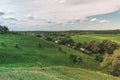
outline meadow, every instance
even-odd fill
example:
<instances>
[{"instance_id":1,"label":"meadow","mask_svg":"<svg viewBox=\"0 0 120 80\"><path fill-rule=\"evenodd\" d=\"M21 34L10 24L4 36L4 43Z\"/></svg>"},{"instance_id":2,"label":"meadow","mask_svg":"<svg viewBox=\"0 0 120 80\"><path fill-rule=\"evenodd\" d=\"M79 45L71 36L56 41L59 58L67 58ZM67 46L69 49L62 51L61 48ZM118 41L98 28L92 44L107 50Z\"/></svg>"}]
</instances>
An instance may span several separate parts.
<instances>
[{"instance_id":1,"label":"meadow","mask_svg":"<svg viewBox=\"0 0 120 80\"><path fill-rule=\"evenodd\" d=\"M53 42L48 41L43 37L36 37L35 35L29 34L0 34L0 79L5 80L120 80L120 79L103 73L104 72L100 72L99 63L99 62L94 59L94 56L90 56L83 53L79 51L73 49L66 46L57 44ZM72 36L73 39L77 41L83 39L85 39L81 41L92 39L90 40L97 39L97 38L98 35L80 35L75 36ZM74 64L70 59L70 55L72 54L77 55L77 56L82 58L82 62L79 64ZM119 37L118 40L116 36L116 39L113 34L112 40L113 39L119 42ZM61 48L62 48L62 50L67 53L64 53L58 49ZM102 36L101 34L101 37L104 37L108 35L106 35ZM100 39L100 35L98 38L99 39ZM107 37L106 37L107 39L109 38ZM89 56L89 61L88 59Z\"/></svg>"},{"instance_id":2,"label":"meadow","mask_svg":"<svg viewBox=\"0 0 120 80\"><path fill-rule=\"evenodd\" d=\"M75 35L70 37L77 42L83 42L81 43L85 42L89 42L95 40L101 41L102 40L111 40L115 42L120 43L120 34L86 34L82 35Z\"/></svg>"}]
</instances>

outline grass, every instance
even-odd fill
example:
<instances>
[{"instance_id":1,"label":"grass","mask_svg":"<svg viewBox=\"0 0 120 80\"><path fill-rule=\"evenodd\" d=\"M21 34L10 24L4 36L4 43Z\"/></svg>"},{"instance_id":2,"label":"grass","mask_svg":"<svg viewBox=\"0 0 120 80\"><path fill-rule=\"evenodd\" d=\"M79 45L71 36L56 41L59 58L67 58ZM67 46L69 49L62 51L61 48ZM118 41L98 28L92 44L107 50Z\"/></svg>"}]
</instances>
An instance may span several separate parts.
<instances>
[{"instance_id":1,"label":"grass","mask_svg":"<svg viewBox=\"0 0 120 80\"><path fill-rule=\"evenodd\" d=\"M46 41L44 38L40 38L36 37L33 35L19 35L5 34L1 34L0 37L0 79L5 80L118 80L117 78L100 73L94 72L98 70L99 70L99 62L95 61L94 57L86 55L85 54L67 47L62 45L54 44L56 43ZM84 60L79 64L74 64L69 58L71 54L74 54L82 58ZM58 50L60 46L65 53L66 51L66 54ZM42 67L46 70L42 70L41 68ZM42 46L40 47L39 48L39 43ZM16 46L17 43L17 48ZM89 61L88 59L89 56Z\"/></svg>"},{"instance_id":2,"label":"grass","mask_svg":"<svg viewBox=\"0 0 120 80\"><path fill-rule=\"evenodd\" d=\"M98 72L91 71L79 68L75 68L67 67L59 66L55 67L57 66L54 66L50 67L46 67L45 70L43 70L40 68L35 67L37 68L10 68L12 69L7 68L3 68L0 73L0 78L2 78L2 80L120 80L119 78L116 78L112 76L108 75ZM5 71L3 70L7 70L7 72Z\"/></svg>"},{"instance_id":3,"label":"grass","mask_svg":"<svg viewBox=\"0 0 120 80\"><path fill-rule=\"evenodd\" d=\"M9 35L0 35L0 43L1 43L7 46L0 45L0 66L5 67L35 67L41 66L41 65L45 67L52 66L65 66L80 67L94 69L98 69L98 62L94 60L94 58L90 56L89 56L90 58L88 62L86 59L86 55L78 51L76 51L72 49L65 46L54 44L56 43L46 41L44 38L38 38L34 36L30 35L13 35L7 34ZM82 63L78 65L74 65L72 61L69 58L71 54L74 54L83 58L83 62L80 62ZM66 53L65 55L63 52L59 51L59 47L61 47ZM15 48L16 44L18 44L20 48ZM41 44L41 47L39 47L39 44ZM87 65L85 64L88 63ZM90 64L89 62L90 60Z\"/></svg>"},{"instance_id":4,"label":"grass","mask_svg":"<svg viewBox=\"0 0 120 80\"><path fill-rule=\"evenodd\" d=\"M120 34L88 34L86 35L77 35L70 37L77 42L83 42L81 43L85 42L89 42L93 40L100 40L98 41L109 39L107 40L111 40L115 42L120 43L120 36L119 38Z\"/></svg>"}]
</instances>

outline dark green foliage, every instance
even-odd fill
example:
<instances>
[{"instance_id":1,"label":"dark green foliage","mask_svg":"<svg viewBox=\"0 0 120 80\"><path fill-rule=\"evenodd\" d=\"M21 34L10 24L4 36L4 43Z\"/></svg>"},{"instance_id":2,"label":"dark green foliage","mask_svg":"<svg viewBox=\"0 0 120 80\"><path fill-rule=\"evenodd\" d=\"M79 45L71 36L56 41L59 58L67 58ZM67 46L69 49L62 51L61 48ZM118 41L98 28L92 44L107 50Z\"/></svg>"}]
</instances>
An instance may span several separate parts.
<instances>
[{"instance_id":1,"label":"dark green foliage","mask_svg":"<svg viewBox=\"0 0 120 80\"><path fill-rule=\"evenodd\" d=\"M62 48L60 47L57 49L60 51L62 51Z\"/></svg>"},{"instance_id":2,"label":"dark green foliage","mask_svg":"<svg viewBox=\"0 0 120 80\"><path fill-rule=\"evenodd\" d=\"M8 27L6 26L1 26L0 24L0 33L8 33L9 31Z\"/></svg>"},{"instance_id":3,"label":"dark green foliage","mask_svg":"<svg viewBox=\"0 0 120 80\"><path fill-rule=\"evenodd\" d=\"M42 37L42 35L38 34L36 34L36 37Z\"/></svg>"},{"instance_id":4,"label":"dark green foliage","mask_svg":"<svg viewBox=\"0 0 120 80\"><path fill-rule=\"evenodd\" d=\"M76 50L78 50L82 47L82 43L77 43L75 47Z\"/></svg>"},{"instance_id":5,"label":"dark green foliage","mask_svg":"<svg viewBox=\"0 0 120 80\"><path fill-rule=\"evenodd\" d=\"M78 63L82 62L82 58L80 56L77 60Z\"/></svg>"},{"instance_id":6,"label":"dark green foliage","mask_svg":"<svg viewBox=\"0 0 120 80\"><path fill-rule=\"evenodd\" d=\"M20 44L15 44L15 48L20 49L22 48L18 45Z\"/></svg>"},{"instance_id":7,"label":"dark green foliage","mask_svg":"<svg viewBox=\"0 0 120 80\"><path fill-rule=\"evenodd\" d=\"M120 49L118 50L116 50L112 53L114 54L105 54L103 62L101 63L101 67L110 74L114 75L115 76L120 76Z\"/></svg>"},{"instance_id":8,"label":"dark green foliage","mask_svg":"<svg viewBox=\"0 0 120 80\"><path fill-rule=\"evenodd\" d=\"M39 42L38 47L41 48L42 48L42 46Z\"/></svg>"},{"instance_id":9,"label":"dark green foliage","mask_svg":"<svg viewBox=\"0 0 120 80\"><path fill-rule=\"evenodd\" d=\"M70 56L70 60L72 60L75 64L77 61L77 56L72 54Z\"/></svg>"},{"instance_id":10,"label":"dark green foliage","mask_svg":"<svg viewBox=\"0 0 120 80\"><path fill-rule=\"evenodd\" d=\"M94 53L99 53L101 49L101 47L100 49L101 43L99 41L95 40L93 41L92 41L88 44L87 49L88 50L93 52Z\"/></svg>"},{"instance_id":11,"label":"dark green foliage","mask_svg":"<svg viewBox=\"0 0 120 80\"><path fill-rule=\"evenodd\" d=\"M99 52L103 53L107 53L112 54L114 50L118 49L120 46L116 43L109 40L104 40L103 42L102 40L101 47L100 45L101 51Z\"/></svg>"},{"instance_id":12,"label":"dark green foliage","mask_svg":"<svg viewBox=\"0 0 120 80\"><path fill-rule=\"evenodd\" d=\"M47 41L53 41L53 39L51 37L47 36L45 37Z\"/></svg>"},{"instance_id":13,"label":"dark green foliage","mask_svg":"<svg viewBox=\"0 0 120 80\"><path fill-rule=\"evenodd\" d=\"M118 44L115 42L108 40L103 40L102 42L95 40L90 42L89 43L86 48L87 50L92 52L93 53L98 53L102 54L107 53L112 54L114 50L118 49L120 47L119 44ZM85 44L84 43L84 45L85 45Z\"/></svg>"},{"instance_id":14,"label":"dark green foliage","mask_svg":"<svg viewBox=\"0 0 120 80\"><path fill-rule=\"evenodd\" d=\"M103 56L101 54L97 54L95 57L95 60L101 62L103 61Z\"/></svg>"},{"instance_id":15,"label":"dark green foliage","mask_svg":"<svg viewBox=\"0 0 120 80\"><path fill-rule=\"evenodd\" d=\"M76 44L75 43L72 39L68 38L64 38L60 40L60 44L66 45L70 47L72 47Z\"/></svg>"},{"instance_id":16,"label":"dark green foliage","mask_svg":"<svg viewBox=\"0 0 120 80\"><path fill-rule=\"evenodd\" d=\"M74 64L80 64L78 63L82 62L82 58L81 57L77 57L76 55L71 54L70 56L70 60L72 60Z\"/></svg>"}]
</instances>

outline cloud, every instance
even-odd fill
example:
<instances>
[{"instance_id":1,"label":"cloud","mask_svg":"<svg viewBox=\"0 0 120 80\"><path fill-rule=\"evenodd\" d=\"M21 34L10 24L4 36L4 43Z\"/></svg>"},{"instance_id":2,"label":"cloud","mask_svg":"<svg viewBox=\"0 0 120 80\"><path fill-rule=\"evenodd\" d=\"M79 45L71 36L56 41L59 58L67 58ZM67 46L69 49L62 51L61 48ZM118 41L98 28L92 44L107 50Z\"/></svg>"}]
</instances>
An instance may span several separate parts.
<instances>
[{"instance_id":1,"label":"cloud","mask_svg":"<svg viewBox=\"0 0 120 80\"><path fill-rule=\"evenodd\" d=\"M31 20L34 20L35 18L35 17L31 15L27 15L26 17Z\"/></svg>"},{"instance_id":2,"label":"cloud","mask_svg":"<svg viewBox=\"0 0 120 80\"><path fill-rule=\"evenodd\" d=\"M1 16L5 15L5 13L0 11L0 16Z\"/></svg>"},{"instance_id":3,"label":"cloud","mask_svg":"<svg viewBox=\"0 0 120 80\"><path fill-rule=\"evenodd\" d=\"M20 19L22 21L27 19L27 21L25 22L19 22L19 25L17 26L28 26L30 25L30 21L32 20L33 23L31 23L34 27L34 25L39 25L43 26L44 24L48 23L46 26L49 24L64 23L70 22L75 23L73 22L78 22L82 23L86 21L88 21L84 18L91 16L105 14L114 12L118 10L119 10L120 2L120 0L3 0L0 2L0 6L1 10L5 10L3 11L8 14L5 15L10 15L15 17L16 19ZM41 19L43 18L44 17L48 20L44 21L46 23L43 23ZM105 21L100 21L100 23L104 23L108 21L103 20ZM9 12L11 11L13 11L11 15ZM94 19L90 21L95 21L95 19ZM4 15L3 13L2 15ZM38 21L39 19L39 23ZM41 20L41 23L40 21Z\"/></svg>"},{"instance_id":4,"label":"cloud","mask_svg":"<svg viewBox=\"0 0 120 80\"><path fill-rule=\"evenodd\" d=\"M6 18L6 20L18 21L16 18L11 18L13 17L9 18Z\"/></svg>"},{"instance_id":5,"label":"cloud","mask_svg":"<svg viewBox=\"0 0 120 80\"><path fill-rule=\"evenodd\" d=\"M89 21L93 22L97 21L97 18L93 18Z\"/></svg>"},{"instance_id":6,"label":"cloud","mask_svg":"<svg viewBox=\"0 0 120 80\"><path fill-rule=\"evenodd\" d=\"M14 17L10 16L4 16L4 19L7 20L14 21L18 21L18 19Z\"/></svg>"},{"instance_id":7,"label":"cloud","mask_svg":"<svg viewBox=\"0 0 120 80\"><path fill-rule=\"evenodd\" d=\"M104 20L99 21L99 23L109 23L111 21L107 20L104 19Z\"/></svg>"}]
</instances>

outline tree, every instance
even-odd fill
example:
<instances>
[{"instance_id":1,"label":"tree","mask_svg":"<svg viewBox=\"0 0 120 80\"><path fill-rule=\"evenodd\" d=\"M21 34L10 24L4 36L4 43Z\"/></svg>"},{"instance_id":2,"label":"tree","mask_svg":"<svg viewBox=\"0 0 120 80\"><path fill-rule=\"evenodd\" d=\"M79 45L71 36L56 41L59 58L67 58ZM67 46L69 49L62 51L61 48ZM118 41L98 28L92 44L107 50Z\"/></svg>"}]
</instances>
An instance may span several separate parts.
<instances>
[{"instance_id":1,"label":"tree","mask_svg":"<svg viewBox=\"0 0 120 80\"><path fill-rule=\"evenodd\" d=\"M0 24L0 33L5 33L9 32L9 30L7 26L1 26Z\"/></svg>"},{"instance_id":2,"label":"tree","mask_svg":"<svg viewBox=\"0 0 120 80\"><path fill-rule=\"evenodd\" d=\"M116 43L109 40L106 40L102 41L100 48L101 48L100 54L101 53L105 53L112 54L114 50L118 49L119 47L120 46Z\"/></svg>"},{"instance_id":3,"label":"tree","mask_svg":"<svg viewBox=\"0 0 120 80\"><path fill-rule=\"evenodd\" d=\"M100 48L101 43L99 41L95 40L93 41L92 41L88 44L87 48L88 50L93 52L94 53L99 53L101 49Z\"/></svg>"},{"instance_id":4,"label":"tree","mask_svg":"<svg viewBox=\"0 0 120 80\"><path fill-rule=\"evenodd\" d=\"M71 53L70 58L75 64L77 61L77 56L72 54Z\"/></svg>"},{"instance_id":5,"label":"tree","mask_svg":"<svg viewBox=\"0 0 120 80\"><path fill-rule=\"evenodd\" d=\"M101 63L101 67L110 74L114 75L115 76L120 76L120 48L119 50L115 50L113 54L109 55L111 54L105 54L103 62Z\"/></svg>"},{"instance_id":6,"label":"tree","mask_svg":"<svg viewBox=\"0 0 120 80\"><path fill-rule=\"evenodd\" d=\"M101 54L97 54L95 57L95 60L101 62L103 61L103 56Z\"/></svg>"},{"instance_id":7,"label":"tree","mask_svg":"<svg viewBox=\"0 0 120 80\"><path fill-rule=\"evenodd\" d=\"M76 50L78 50L82 47L82 43L77 43L75 47Z\"/></svg>"},{"instance_id":8,"label":"tree","mask_svg":"<svg viewBox=\"0 0 120 80\"><path fill-rule=\"evenodd\" d=\"M76 44L75 43L71 38L64 38L60 40L60 44L66 45L72 47Z\"/></svg>"}]
</instances>

